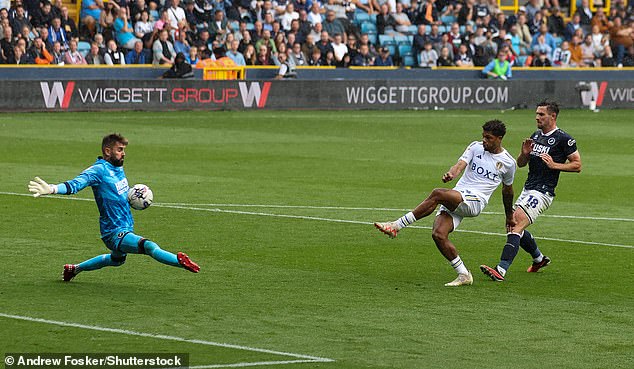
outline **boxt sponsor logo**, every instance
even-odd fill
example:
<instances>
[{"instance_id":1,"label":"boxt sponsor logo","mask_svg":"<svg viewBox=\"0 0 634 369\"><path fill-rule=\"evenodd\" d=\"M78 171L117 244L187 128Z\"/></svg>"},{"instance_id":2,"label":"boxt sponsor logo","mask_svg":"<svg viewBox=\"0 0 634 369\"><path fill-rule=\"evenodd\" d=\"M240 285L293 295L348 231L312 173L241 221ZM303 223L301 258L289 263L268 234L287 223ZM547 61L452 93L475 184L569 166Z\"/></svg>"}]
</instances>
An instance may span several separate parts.
<instances>
[{"instance_id":1,"label":"boxt sponsor logo","mask_svg":"<svg viewBox=\"0 0 634 369\"><path fill-rule=\"evenodd\" d=\"M184 104L191 106L203 106L228 104L235 99L239 99L245 108L265 108L272 82L237 82L238 88L232 87L213 88L209 87L199 87L194 84L190 86L166 87L76 87L75 81L68 81L65 86L62 82L56 81L51 84L47 82L40 82L43 100L47 109L68 109L72 99L73 107L80 105L84 106L118 104L149 105L170 103L178 106Z\"/></svg>"}]
</instances>

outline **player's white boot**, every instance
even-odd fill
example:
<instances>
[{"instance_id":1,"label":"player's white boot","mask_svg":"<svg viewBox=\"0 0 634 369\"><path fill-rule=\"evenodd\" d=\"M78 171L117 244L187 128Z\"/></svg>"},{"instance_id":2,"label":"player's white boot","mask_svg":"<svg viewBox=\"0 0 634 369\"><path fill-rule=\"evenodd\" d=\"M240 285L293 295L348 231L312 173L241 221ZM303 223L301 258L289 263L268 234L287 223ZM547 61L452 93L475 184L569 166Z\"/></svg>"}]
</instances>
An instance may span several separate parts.
<instances>
[{"instance_id":1,"label":"player's white boot","mask_svg":"<svg viewBox=\"0 0 634 369\"><path fill-rule=\"evenodd\" d=\"M472 275L469 271L468 274L458 274L457 278L451 282L445 284L444 286L451 287L461 286L466 285L472 285L473 283L473 279Z\"/></svg>"},{"instance_id":2,"label":"player's white boot","mask_svg":"<svg viewBox=\"0 0 634 369\"><path fill-rule=\"evenodd\" d=\"M398 234L399 230L396 225L396 222L387 222L383 223L375 222L374 225L375 227L385 234L390 238L396 238Z\"/></svg>"}]
</instances>

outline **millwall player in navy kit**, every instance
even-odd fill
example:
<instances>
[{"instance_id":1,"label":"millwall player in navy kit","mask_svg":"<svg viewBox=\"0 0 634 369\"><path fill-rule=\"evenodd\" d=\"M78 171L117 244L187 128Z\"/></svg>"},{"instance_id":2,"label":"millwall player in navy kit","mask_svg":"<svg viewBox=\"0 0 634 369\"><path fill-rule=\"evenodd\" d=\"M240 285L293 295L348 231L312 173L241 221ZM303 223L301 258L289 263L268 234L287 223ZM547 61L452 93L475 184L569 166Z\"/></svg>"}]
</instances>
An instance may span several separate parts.
<instances>
[{"instance_id":1,"label":"millwall player in navy kit","mask_svg":"<svg viewBox=\"0 0 634 369\"><path fill-rule=\"evenodd\" d=\"M515 224L507 235L507 241L503 249L500 262L493 268L486 265L481 265L481 271L495 281L503 281L508 270L518 252L520 246L533 257L533 262L526 272L536 272L549 264L551 260L540 251L532 235L526 229L543 212L550 206L554 198L560 172L580 172L582 165L580 155L577 149L576 142L570 135L558 128L556 122L559 112L559 106L553 102L542 102L537 105L536 113L537 131L529 138L524 140L517 163L520 168L529 165L529 172L523 191L515 203L514 220Z\"/></svg>"},{"instance_id":2,"label":"millwall player in navy kit","mask_svg":"<svg viewBox=\"0 0 634 369\"><path fill-rule=\"evenodd\" d=\"M473 284L473 278L459 256L456 248L448 238L449 234L458 227L464 217L477 217L487 204L491 195L499 185L503 184L502 197L506 215L506 225L509 230L513 225L513 183L516 166L514 158L501 146L501 142L506 132L505 124L498 120L492 120L483 125L482 141L475 141L470 144L456 163L442 178L443 183L449 182L464 172L454 189L438 188L433 190L429 196L412 211L393 222L375 223L375 227L393 239L401 229L430 214L440 205L432 230L432 237L437 247L458 274L455 280L444 285L452 287Z\"/></svg>"}]
</instances>

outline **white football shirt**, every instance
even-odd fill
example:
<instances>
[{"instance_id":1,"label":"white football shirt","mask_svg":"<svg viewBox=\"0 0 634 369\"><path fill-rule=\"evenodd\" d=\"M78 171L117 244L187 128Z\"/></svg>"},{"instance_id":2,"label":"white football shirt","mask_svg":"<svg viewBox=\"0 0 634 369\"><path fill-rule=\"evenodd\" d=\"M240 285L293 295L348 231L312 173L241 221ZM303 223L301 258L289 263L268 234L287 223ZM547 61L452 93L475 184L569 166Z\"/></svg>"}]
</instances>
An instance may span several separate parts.
<instances>
[{"instance_id":1,"label":"white football shirt","mask_svg":"<svg viewBox=\"0 0 634 369\"><path fill-rule=\"evenodd\" d=\"M504 148L500 154L493 154L485 150L481 141L473 141L466 149L459 159L468 164L462 176L454 188L456 190L468 190L477 194L488 203L490 196L500 184L511 185L513 182L516 169L516 163L514 159Z\"/></svg>"}]
</instances>

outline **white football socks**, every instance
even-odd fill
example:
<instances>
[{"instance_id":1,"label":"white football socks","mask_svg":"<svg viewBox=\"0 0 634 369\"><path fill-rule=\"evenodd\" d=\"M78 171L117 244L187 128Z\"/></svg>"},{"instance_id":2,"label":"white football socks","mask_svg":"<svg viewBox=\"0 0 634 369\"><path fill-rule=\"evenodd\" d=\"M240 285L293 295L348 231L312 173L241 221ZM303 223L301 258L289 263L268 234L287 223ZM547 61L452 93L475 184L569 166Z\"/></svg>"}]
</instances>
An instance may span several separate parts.
<instances>
[{"instance_id":1,"label":"white football socks","mask_svg":"<svg viewBox=\"0 0 634 369\"><path fill-rule=\"evenodd\" d=\"M539 253L541 254L537 257L532 259L534 263L538 263L542 262L544 257L542 253Z\"/></svg>"},{"instance_id":2,"label":"white football socks","mask_svg":"<svg viewBox=\"0 0 634 369\"><path fill-rule=\"evenodd\" d=\"M458 274L467 274L469 273L466 267L460 257L461 256L457 256L456 258L450 261L450 264Z\"/></svg>"},{"instance_id":3,"label":"white football socks","mask_svg":"<svg viewBox=\"0 0 634 369\"><path fill-rule=\"evenodd\" d=\"M415 222L416 222L413 212L409 212L403 216L396 221L395 223L399 230L402 228L406 227L411 224Z\"/></svg>"}]
</instances>

